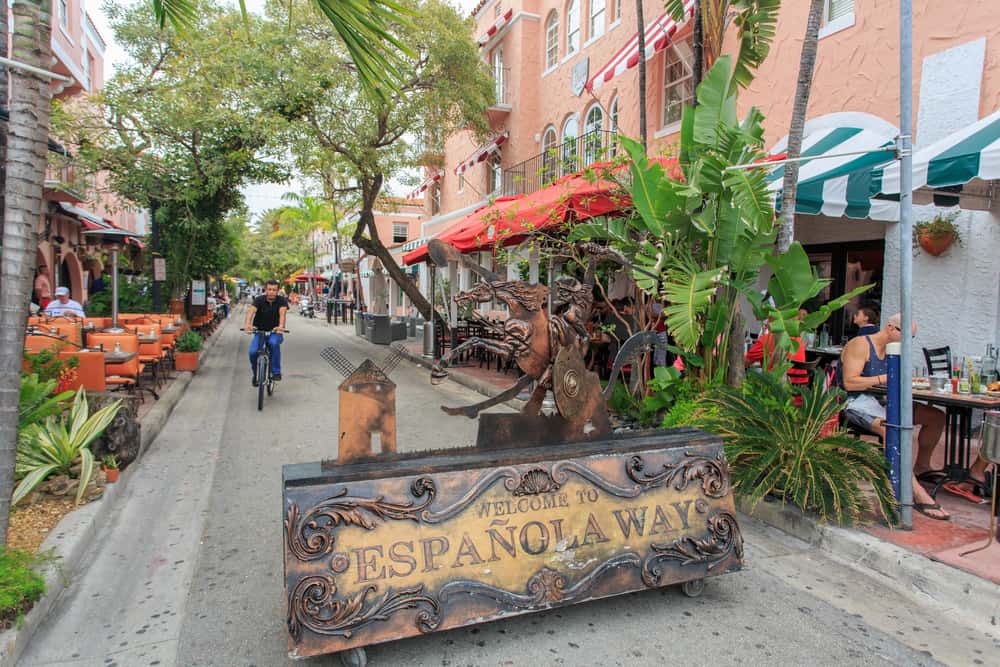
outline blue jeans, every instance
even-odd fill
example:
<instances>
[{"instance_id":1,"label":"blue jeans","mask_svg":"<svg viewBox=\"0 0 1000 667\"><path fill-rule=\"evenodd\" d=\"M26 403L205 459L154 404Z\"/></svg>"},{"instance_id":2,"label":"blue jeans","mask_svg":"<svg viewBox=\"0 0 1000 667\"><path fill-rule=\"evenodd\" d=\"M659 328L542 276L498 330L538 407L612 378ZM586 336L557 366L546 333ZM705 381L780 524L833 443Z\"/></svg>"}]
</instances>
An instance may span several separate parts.
<instances>
[{"instance_id":1,"label":"blue jeans","mask_svg":"<svg viewBox=\"0 0 1000 667\"><path fill-rule=\"evenodd\" d=\"M278 333L271 333L268 337L267 343L270 354L272 375L281 375L280 352L280 346L283 341L283 335ZM257 362L259 354L261 341L263 338L263 334L255 334L251 341L249 351L249 356L252 373L256 374Z\"/></svg>"}]
</instances>

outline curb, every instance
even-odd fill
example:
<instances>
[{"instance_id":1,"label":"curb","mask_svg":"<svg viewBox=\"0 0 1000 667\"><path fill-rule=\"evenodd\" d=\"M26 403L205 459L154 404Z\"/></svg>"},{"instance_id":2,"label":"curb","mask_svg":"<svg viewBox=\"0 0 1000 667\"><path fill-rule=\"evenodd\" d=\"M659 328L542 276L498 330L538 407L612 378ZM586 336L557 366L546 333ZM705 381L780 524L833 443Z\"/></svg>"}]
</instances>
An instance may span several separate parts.
<instances>
[{"instance_id":1,"label":"curb","mask_svg":"<svg viewBox=\"0 0 1000 667\"><path fill-rule=\"evenodd\" d=\"M951 566L907 550L863 532L821 523L792 505L773 501L761 501L751 513L742 499L738 499L737 506L742 514L802 540L852 566L876 574L899 592L921 603L936 606L951 615L960 615L965 623L991 636L1000 638L1000 586Z\"/></svg>"},{"instance_id":2,"label":"curb","mask_svg":"<svg viewBox=\"0 0 1000 667\"><path fill-rule=\"evenodd\" d=\"M449 369L448 379L489 398L495 397L505 389L464 374L458 367ZM433 367L433 362L421 355L412 352L403 346L399 346L403 358L416 365L429 369ZM526 402L515 398L503 404L518 410L522 409Z\"/></svg>"},{"instance_id":3,"label":"curb","mask_svg":"<svg viewBox=\"0 0 1000 667\"><path fill-rule=\"evenodd\" d=\"M194 375L190 372L178 372L176 378L140 423L140 446L136 461L121 473L117 483L105 485L103 495L97 500L82 506L64 516L39 548L38 553L50 552L52 559L42 571L46 586L45 593L22 619L20 625L0 632L0 667L14 667L32 638L75 575L87 566L82 561L98 533L105 527L110 514L107 510L116 497L122 494L138 463L160 433ZM213 335L203 348L202 355L206 357L221 336ZM228 324L228 319L214 333L220 334Z\"/></svg>"}]
</instances>

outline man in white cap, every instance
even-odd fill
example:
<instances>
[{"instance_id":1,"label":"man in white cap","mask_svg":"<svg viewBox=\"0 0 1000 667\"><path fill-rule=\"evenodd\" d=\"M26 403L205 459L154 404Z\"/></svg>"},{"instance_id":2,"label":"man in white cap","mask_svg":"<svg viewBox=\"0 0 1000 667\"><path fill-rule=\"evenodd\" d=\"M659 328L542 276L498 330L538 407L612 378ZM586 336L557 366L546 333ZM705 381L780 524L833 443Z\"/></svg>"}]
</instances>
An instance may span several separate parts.
<instances>
[{"instance_id":1,"label":"man in white cap","mask_svg":"<svg viewBox=\"0 0 1000 667\"><path fill-rule=\"evenodd\" d=\"M47 316L62 316L83 318L85 315L84 309L80 303L74 300L70 299L70 293L67 287L62 286L56 288L55 292L56 300L49 303L44 312Z\"/></svg>"}]
</instances>

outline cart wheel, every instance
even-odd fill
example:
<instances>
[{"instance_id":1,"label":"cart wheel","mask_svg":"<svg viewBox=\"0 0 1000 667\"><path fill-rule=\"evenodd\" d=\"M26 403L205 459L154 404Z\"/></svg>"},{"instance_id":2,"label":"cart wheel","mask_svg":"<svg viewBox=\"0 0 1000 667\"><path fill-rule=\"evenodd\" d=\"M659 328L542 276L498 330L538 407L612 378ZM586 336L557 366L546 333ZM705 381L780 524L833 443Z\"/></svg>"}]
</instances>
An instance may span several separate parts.
<instances>
[{"instance_id":1,"label":"cart wheel","mask_svg":"<svg viewBox=\"0 0 1000 667\"><path fill-rule=\"evenodd\" d=\"M367 657L365 649L358 647L339 653L342 665L345 667L365 667L367 664Z\"/></svg>"},{"instance_id":2,"label":"cart wheel","mask_svg":"<svg viewBox=\"0 0 1000 667\"><path fill-rule=\"evenodd\" d=\"M705 589L705 579L697 579L690 581L684 582L681 587L684 594L687 596L692 598L699 597Z\"/></svg>"}]
</instances>

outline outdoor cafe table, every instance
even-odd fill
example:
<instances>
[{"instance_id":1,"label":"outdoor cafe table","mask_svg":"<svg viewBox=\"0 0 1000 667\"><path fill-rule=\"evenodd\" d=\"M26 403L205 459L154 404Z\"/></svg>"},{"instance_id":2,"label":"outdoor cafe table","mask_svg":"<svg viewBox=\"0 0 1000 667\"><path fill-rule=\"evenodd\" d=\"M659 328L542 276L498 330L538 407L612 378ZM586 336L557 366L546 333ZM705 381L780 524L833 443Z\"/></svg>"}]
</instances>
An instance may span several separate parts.
<instances>
[{"instance_id":1,"label":"outdoor cafe table","mask_svg":"<svg viewBox=\"0 0 1000 667\"><path fill-rule=\"evenodd\" d=\"M946 411L945 444L945 465L943 469L922 473L919 477L924 480L933 482L935 486L930 496L934 497L945 483L966 481L970 479L969 470L971 465L970 450L973 410L1000 410L1000 396L987 394L967 394L935 391L922 389L912 389L912 400L944 407ZM886 385L877 385L872 388L872 393L886 394Z\"/></svg>"},{"instance_id":2,"label":"outdoor cafe table","mask_svg":"<svg viewBox=\"0 0 1000 667\"><path fill-rule=\"evenodd\" d=\"M843 350L843 346L832 345L823 347L815 346L806 348L807 353L819 358L824 365L835 359L839 359Z\"/></svg>"},{"instance_id":3,"label":"outdoor cafe table","mask_svg":"<svg viewBox=\"0 0 1000 667\"><path fill-rule=\"evenodd\" d=\"M105 351L104 354L105 365L123 364L133 359L138 356L136 352L125 352Z\"/></svg>"},{"instance_id":4,"label":"outdoor cafe table","mask_svg":"<svg viewBox=\"0 0 1000 667\"><path fill-rule=\"evenodd\" d=\"M138 336L138 340L140 344L151 344L156 343L160 341L160 336L155 335L151 336L146 335Z\"/></svg>"}]
</instances>

